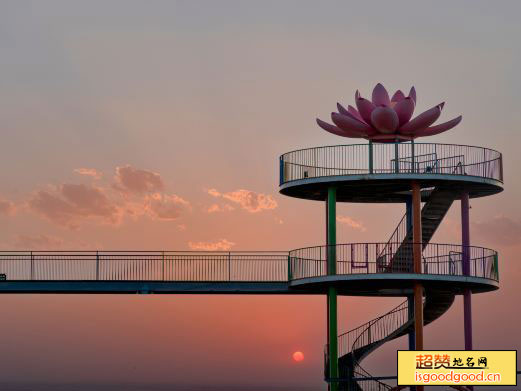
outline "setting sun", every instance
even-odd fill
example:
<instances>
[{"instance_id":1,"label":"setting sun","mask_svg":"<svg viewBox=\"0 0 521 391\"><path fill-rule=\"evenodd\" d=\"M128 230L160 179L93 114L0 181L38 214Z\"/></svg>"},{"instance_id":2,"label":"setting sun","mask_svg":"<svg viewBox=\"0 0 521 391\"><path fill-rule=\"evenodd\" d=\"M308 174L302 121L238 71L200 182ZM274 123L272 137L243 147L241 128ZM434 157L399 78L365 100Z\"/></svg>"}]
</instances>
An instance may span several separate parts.
<instances>
[{"instance_id":1,"label":"setting sun","mask_svg":"<svg viewBox=\"0 0 521 391\"><path fill-rule=\"evenodd\" d=\"M300 362L304 360L304 354L302 352L298 351L297 351L293 353L292 357L295 362Z\"/></svg>"}]
</instances>

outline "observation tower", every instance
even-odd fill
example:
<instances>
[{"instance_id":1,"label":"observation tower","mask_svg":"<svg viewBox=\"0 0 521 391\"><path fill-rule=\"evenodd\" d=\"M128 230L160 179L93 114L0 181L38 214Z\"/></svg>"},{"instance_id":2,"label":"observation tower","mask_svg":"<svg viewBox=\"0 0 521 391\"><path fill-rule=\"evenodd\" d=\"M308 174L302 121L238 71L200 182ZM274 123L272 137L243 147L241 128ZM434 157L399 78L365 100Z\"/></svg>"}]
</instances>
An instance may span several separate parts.
<instances>
[{"instance_id":1,"label":"observation tower","mask_svg":"<svg viewBox=\"0 0 521 391\"><path fill-rule=\"evenodd\" d=\"M399 90L391 97L380 83L373 90L371 100L363 98L357 90L355 97L356 107L337 104L338 111L331 114L332 124L317 119L318 125L326 131L342 137L367 139L369 143L309 148L286 153L280 157L280 193L292 197L325 202L327 243L321 246L289 251L289 280L293 289L311 290L327 295L327 343L325 347L325 378L331 390L389 390L393 388L370 374L362 367L362 360L382 344L408 334L410 350L423 350L423 328L444 314L454 302L456 295L463 295L464 324L462 330L466 350L473 349L471 301L472 295L498 289L498 256L495 250L471 245L469 229L469 199L497 194L503 190L502 155L498 152L487 148L474 146L416 142L418 138L439 134L456 126L462 120L461 116L441 124L434 125L440 116L444 102L411 119L416 105L416 90L412 87L408 96ZM336 226L336 203L403 203L405 213L386 242L337 243ZM337 328L337 295L370 296L398 296L406 298L400 305L379 317L339 335ZM431 239L454 201L459 201L461 212L461 242L452 244L431 243Z\"/></svg>"},{"instance_id":2,"label":"observation tower","mask_svg":"<svg viewBox=\"0 0 521 391\"><path fill-rule=\"evenodd\" d=\"M325 350L325 378L331 391L392 390L382 379L371 375L362 366L363 359L386 342L408 334L410 349L423 350L423 328L444 314L453 303L456 295L464 295L464 320L463 331L466 351L472 349L471 295L498 289L498 256L495 250L471 245L469 229L469 199L496 194L503 190L502 155L498 152L484 147L416 142L416 138L430 136L452 129L461 121L461 117L433 126L441 114L443 102L411 120L416 104L416 93L413 87L407 97L399 90L390 98L384 87L379 83L374 89L371 101L355 95L356 107L338 105L338 112L332 113L333 125L317 119L319 126L337 136L367 139L369 143L311 148L286 153L280 157L280 192L287 196L325 202L327 241L325 245L288 251L198 251L0 251L0 294L18 293L39 294L98 294L102 293L143 294L285 294L298 295L323 294L327 296L327 314L328 334ZM405 213L386 242L376 242L338 244L336 233L336 202L367 203L398 203L404 205ZM405 301L388 312L354 329L338 335L337 324L337 295L405 297ZM461 209L461 242L453 244L432 244L431 239L454 201L459 201Z\"/></svg>"}]
</instances>

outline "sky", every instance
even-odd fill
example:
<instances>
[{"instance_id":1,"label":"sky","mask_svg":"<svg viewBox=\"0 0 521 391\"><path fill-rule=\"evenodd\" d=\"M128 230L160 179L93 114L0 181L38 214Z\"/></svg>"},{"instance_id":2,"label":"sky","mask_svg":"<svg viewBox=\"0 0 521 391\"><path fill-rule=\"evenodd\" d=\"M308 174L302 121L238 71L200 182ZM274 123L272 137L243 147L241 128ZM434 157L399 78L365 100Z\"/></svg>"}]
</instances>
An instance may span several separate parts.
<instances>
[{"instance_id":1,"label":"sky","mask_svg":"<svg viewBox=\"0 0 521 391\"><path fill-rule=\"evenodd\" d=\"M337 101L352 105L357 88L367 97L379 81L391 90L417 88L419 112L445 101L442 121L463 114L461 125L428 141L485 146L504 153L505 192L495 196L471 201L471 243L499 250L501 290L473 297L475 347L482 349L521 349L519 300L521 296L519 258L521 247L520 112L521 96L520 2L513 1L364 2L334 1L88 1L0 1L0 167L0 249L197 250L287 250L324 243L324 203L287 198L278 193L278 156L293 149L353 142L321 131L314 119L327 117ZM11 295L2 297L0 379L11 384L111 383L286 387L324 389L322 352L325 339L325 296L65 296ZM386 241L404 212L403 206L339 204L338 242ZM446 315L425 329L425 345L429 348L463 348L462 303L459 298ZM345 331L391 309L400 299L340 298L340 331ZM401 338L367 358L367 368L380 375L393 374L395 350L407 343ZM460 242L459 205L456 201L433 241L455 243ZM294 351L301 350L306 358L298 364L290 359Z\"/></svg>"}]
</instances>

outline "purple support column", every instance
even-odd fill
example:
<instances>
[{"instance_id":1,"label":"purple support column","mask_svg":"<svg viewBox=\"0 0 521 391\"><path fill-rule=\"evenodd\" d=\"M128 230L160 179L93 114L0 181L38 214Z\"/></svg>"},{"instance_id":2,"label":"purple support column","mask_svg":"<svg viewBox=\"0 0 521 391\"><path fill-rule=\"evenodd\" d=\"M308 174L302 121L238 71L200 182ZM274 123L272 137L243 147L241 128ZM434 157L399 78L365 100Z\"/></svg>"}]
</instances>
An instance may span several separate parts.
<instances>
[{"instance_id":1,"label":"purple support column","mask_svg":"<svg viewBox=\"0 0 521 391\"><path fill-rule=\"evenodd\" d=\"M470 238L469 215L469 195L467 191L461 194L461 217L462 239L462 266L464 275L469 275L471 270L470 259ZM471 300L471 292L468 288L464 293L464 330L465 350L472 350L472 323Z\"/></svg>"}]
</instances>

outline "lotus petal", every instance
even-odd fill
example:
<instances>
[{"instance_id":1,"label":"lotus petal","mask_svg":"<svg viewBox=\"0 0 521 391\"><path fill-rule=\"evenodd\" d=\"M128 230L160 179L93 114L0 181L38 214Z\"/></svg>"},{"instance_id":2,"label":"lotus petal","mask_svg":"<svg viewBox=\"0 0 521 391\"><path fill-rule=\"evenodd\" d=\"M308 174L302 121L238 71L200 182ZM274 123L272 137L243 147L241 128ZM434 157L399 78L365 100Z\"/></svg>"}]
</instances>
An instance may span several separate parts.
<instances>
[{"instance_id":1,"label":"lotus petal","mask_svg":"<svg viewBox=\"0 0 521 391\"><path fill-rule=\"evenodd\" d=\"M451 129L460 123L462 119L462 116L458 116L458 117L444 123L424 129L415 132L414 136L416 137L420 137L436 135Z\"/></svg>"},{"instance_id":2,"label":"lotus petal","mask_svg":"<svg viewBox=\"0 0 521 391\"><path fill-rule=\"evenodd\" d=\"M361 98L361 96L359 90L356 90L355 95L355 101L360 98Z\"/></svg>"},{"instance_id":3,"label":"lotus petal","mask_svg":"<svg viewBox=\"0 0 521 391\"><path fill-rule=\"evenodd\" d=\"M396 103L393 108L396 112L398 116L399 120L399 126L401 126L408 122L411 118L414 112L415 104L412 98L408 97Z\"/></svg>"},{"instance_id":4,"label":"lotus petal","mask_svg":"<svg viewBox=\"0 0 521 391\"><path fill-rule=\"evenodd\" d=\"M397 102L401 101L405 99L405 95L404 94L401 90L397 90L393 95L391 99L391 102Z\"/></svg>"},{"instance_id":5,"label":"lotus petal","mask_svg":"<svg viewBox=\"0 0 521 391\"><path fill-rule=\"evenodd\" d=\"M328 123L317 118L316 121L319 126L326 131L339 136L348 137L348 135L342 130L336 126Z\"/></svg>"},{"instance_id":6,"label":"lotus petal","mask_svg":"<svg viewBox=\"0 0 521 391\"><path fill-rule=\"evenodd\" d=\"M357 134L362 137L367 136L372 130L370 126L357 120L345 115L337 113L332 113L331 117L335 125L344 131Z\"/></svg>"},{"instance_id":7,"label":"lotus petal","mask_svg":"<svg viewBox=\"0 0 521 391\"><path fill-rule=\"evenodd\" d=\"M337 108L339 113L346 115L348 115L348 110L344 108L341 104L337 102Z\"/></svg>"},{"instance_id":8,"label":"lotus petal","mask_svg":"<svg viewBox=\"0 0 521 391\"><path fill-rule=\"evenodd\" d=\"M372 101L375 106L389 106L391 102L390 101L388 93L384 86L380 83L378 83L374 88L372 94Z\"/></svg>"},{"instance_id":9,"label":"lotus petal","mask_svg":"<svg viewBox=\"0 0 521 391\"><path fill-rule=\"evenodd\" d=\"M346 131L334 125L332 125L328 123L317 118L316 120L318 125L323 129L333 134L344 137L359 138L364 138L359 133L351 132Z\"/></svg>"},{"instance_id":10,"label":"lotus petal","mask_svg":"<svg viewBox=\"0 0 521 391\"><path fill-rule=\"evenodd\" d=\"M396 112L392 108L388 107L377 107L372 111L371 116L371 121L373 126L381 132L386 134L393 133L398 128L399 122L398 116Z\"/></svg>"},{"instance_id":11,"label":"lotus petal","mask_svg":"<svg viewBox=\"0 0 521 391\"><path fill-rule=\"evenodd\" d=\"M416 92L415 88L413 87L415 86L411 87L409 94L409 97L412 98L415 104L417 103Z\"/></svg>"},{"instance_id":12,"label":"lotus petal","mask_svg":"<svg viewBox=\"0 0 521 391\"><path fill-rule=\"evenodd\" d=\"M356 105L359 113L362 118L367 124L371 124L371 112L375 109L375 105L370 101L361 97L359 97L356 101Z\"/></svg>"},{"instance_id":13,"label":"lotus petal","mask_svg":"<svg viewBox=\"0 0 521 391\"><path fill-rule=\"evenodd\" d=\"M339 113L347 116L355 120L365 124L365 123L361 118L357 111L358 116L356 116L353 114L348 111L350 110L346 110L340 103L337 103L337 106Z\"/></svg>"},{"instance_id":14,"label":"lotus petal","mask_svg":"<svg viewBox=\"0 0 521 391\"><path fill-rule=\"evenodd\" d=\"M365 122L361 116L357 109L350 105L348 105L348 112L354 116L357 119L362 122Z\"/></svg>"},{"instance_id":15,"label":"lotus petal","mask_svg":"<svg viewBox=\"0 0 521 391\"><path fill-rule=\"evenodd\" d=\"M438 105L424 112L405 124L399 128L399 132L403 134L411 134L418 130L426 128L435 122L439 117L441 113L440 105Z\"/></svg>"}]
</instances>

